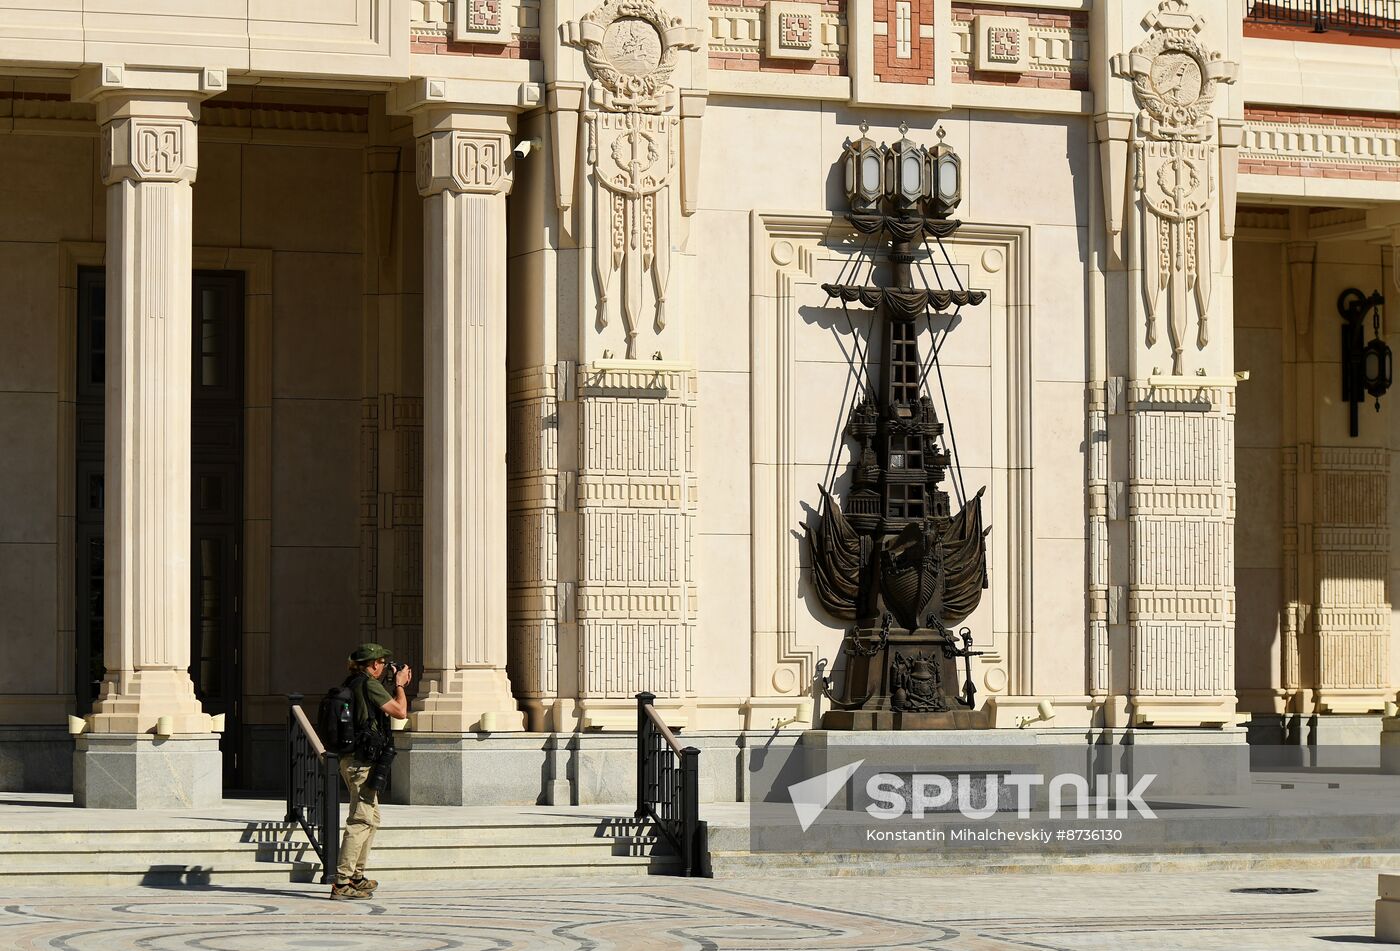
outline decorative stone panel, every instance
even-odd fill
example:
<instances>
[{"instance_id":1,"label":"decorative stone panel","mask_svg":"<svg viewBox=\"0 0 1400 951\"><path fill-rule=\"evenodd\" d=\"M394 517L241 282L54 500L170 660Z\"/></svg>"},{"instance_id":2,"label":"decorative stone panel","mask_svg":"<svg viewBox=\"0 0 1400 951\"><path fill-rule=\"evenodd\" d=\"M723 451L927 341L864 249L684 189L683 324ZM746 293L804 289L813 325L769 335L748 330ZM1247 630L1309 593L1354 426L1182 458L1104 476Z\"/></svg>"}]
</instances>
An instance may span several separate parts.
<instances>
[{"instance_id":1,"label":"decorative stone panel","mask_svg":"<svg viewBox=\"0 0 1400 951\"><path fill-rule=\"evenodd\" d=\"M698 377L693 367L656 362L606 361L579 368L578 380L580 457L578 475L579 547L577 603L580 699L625 699L644 689L672 698L693 694L693 647L697 601L693 555L698 496L693 433Z\"/></svg>"},{"instance_id":2,"label":"decorative stone panel","mask_svg":"<svg viewBox=\"0 0 1400 951\"><path fill-rule=\"evenodd\" d=\"M1158 380L1130 384L1128 395L1131 473L1127 486L1129 557L1128 617L1131 689L1140 718L1161 725L1173 724L1173 708L1193 708L1182 717L1186 723L1211 722L1212 716L1198 705L1220 701L1215 723L1228 723L1233 713L1234 543L1236 492L1234 477L1234 386L1202 379L1201 383Z\"/></svg>"},{"instance_id":3,"label":"decorative stone panel","mask_svg":"<svg viewBox=\"0 0 1400 951\"><path fill-rule=\"evenodd\" d=\"M1390 474L1389 453L1383 448L1318 447L1313 450L1313 550L1316 599L1313 611L1317 641L1317 692L1323 712L1356 713L1381 710L1389 693L1390 667L1391 608L1388 588L1390 571L1388 489Z\"/></svg>"},{"instance_id":4,"label":"decorative stone panel","mask_svg":"<svg viewBox=\"0 0 1400 951\"><path fill-rule=\"evenodd\" d=\"M511 59L538 59L540 55L540 0L411 0L411 50L416 53L483 56Z\"/></svg>"},{"instance_id":5,"label":"decorative stone panel","mask_svg":"<svg viewBox=\"0 0 1400 951\"><path fill-rule=\"evenodd\" d=\"M508 384L508 451L510 463L507 490L508 520L508 596L509 640L508 671L517 696L528 699L546 698L557 692L559 618L558 586L558 512L562 503L558 480L558 406L555 367L534 367L511 374Z\"/></svg>"},{"instance_id":6,"label":"decorative stone panel","mask_svg":"<svg viewBox=\"0 0 1400 951\"><path fill-rule=\"evenodd\" d=\"M1089 41L1087 15L1078 11L1061 11L1026 8L1001 8L982 5L955 4L951 10L950 57L952 81L959 83L995 83L1028 87L1088 90ZM1007 31L1019 26L1020 47L1018 59L1010 60L1011 38Z\"/></svg>"},{"instance_id":7,"label":"decorative stone panel","mask_svg":"<svg viewBox=\"0 0 1400 951\"><path fill-rule=\"evenodd\" d=\"M807 74L844 75L847 49L846 5L830 0L815 2L765 2L761 0L740 0L736 2L711 4L709 14L709 69L773 72L801 72ZM799 45L798 41L805 37L807 42ZM787 28L784 42L784 22Z\"/></svg>"},{"instance_id":8,"label":"decorative stone panel","mask_svg":"<svg viewBox=\"0 0 1400 951\"><path fill-rule=\"evenodd\" d=\"M769 2L765 12L765 45L767 56L777 59L815 60L821 57L821 8L819 4L796 2Z\"/></svg>"},{"instance_id":9,"label":"decorative stone panel","mask_svg":"<svg viewBox=\"0 0 1400 951\"><path fill-rule=\"evenodd\" d=\"M1016 17L979 15L974 19L976 69L984 71L1018 73L1023 72L1029 67L1029 27L1026 18Z\"/></svg>"}]
</instances>

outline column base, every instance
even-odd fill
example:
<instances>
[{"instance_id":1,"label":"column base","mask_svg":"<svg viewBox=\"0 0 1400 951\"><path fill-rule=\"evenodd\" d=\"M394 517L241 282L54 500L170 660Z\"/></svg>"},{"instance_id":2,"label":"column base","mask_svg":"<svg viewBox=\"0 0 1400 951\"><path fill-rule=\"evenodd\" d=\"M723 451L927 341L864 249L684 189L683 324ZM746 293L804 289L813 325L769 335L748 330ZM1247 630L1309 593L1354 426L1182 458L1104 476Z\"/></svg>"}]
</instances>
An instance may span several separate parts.
<instances>
[{"instance_id":1,"label":"column base","mask_svg":"<svg viewBox=\"0 0 1400 951\"><path fill-rule=\"evenodd\" d=\"M154 733L161 718L168 718L169 735L204 735L213 732L212 718L204 712L195 696L189 674L183 670L153 669L128 672L103 684L102 694L88 718L88 733L118 735Z\"/></svg>"},{"instance_id":2,"label":"column base","mask_svg":"<svg viewBox=\"0 0 1400 951\"><path fill-rule=\"evenodd\" d=\"M525 716L518 708L512 693L506 671L497 667L440 672L427 680L428 693L415 703L410 721L413 733L455 735L479 732L522 732L525 727Z\"/></svg>"},{"instance_id":3,"label":"column base","mask_svg":"<svg viewBox=\"0 0 1400 951\"><path fill-rule=\"evenodd\" d=\"M77 737L73 761L75 804L90 808L139 809L146 810L200 808L221 802L223 765L218 736L213 734L160 738L145 734L108 734L84 734Z\"/></svg>"},{"instance_id":4,"label":"column base","mask_svg":"<svg viewBox=\"0 0 1400 951\"><path fill-rule=\"evenodd\" d=\"M1177 728L1207 728L1233 729L1238 723L1235 698L1231 696L1222 697L1170 696L1139 696L1132 697L1133 725L1138 727L1145 726Z\"/></svg>"}]
</instances>

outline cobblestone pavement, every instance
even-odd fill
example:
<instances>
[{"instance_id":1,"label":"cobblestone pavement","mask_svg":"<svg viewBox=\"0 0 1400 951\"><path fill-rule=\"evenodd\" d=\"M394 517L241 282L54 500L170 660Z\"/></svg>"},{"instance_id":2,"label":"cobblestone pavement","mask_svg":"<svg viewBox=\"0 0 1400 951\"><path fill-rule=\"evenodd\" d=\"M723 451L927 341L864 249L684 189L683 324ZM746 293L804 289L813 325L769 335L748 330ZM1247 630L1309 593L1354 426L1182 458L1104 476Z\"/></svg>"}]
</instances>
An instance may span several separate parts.
<instances>
[{"instance_id":1,"label":"cobblestone pavement","mask_svg":"<svg viewBox=\"0 0 1400 951\"><path fill-rule=\"evenodd\" d=\"M1223 871L1145 874L956 875L862 878L755 876L689 881L672 878L548 880L431 886L385 882L371 901L330 902L325 887L308 885L109 889L58 893L33 887L0 896L0 948L18 951L303 951L504 951L518 949L605 951L616 949L735 951L824 951L830 949L947 949L951 951L1186 951L1190 949L1324 949L1371 942L1376 870ZM1235 894L1231 889L1264 886L1315 887L1316 894L1285 896Z\"/></svg>"}]
</instances>

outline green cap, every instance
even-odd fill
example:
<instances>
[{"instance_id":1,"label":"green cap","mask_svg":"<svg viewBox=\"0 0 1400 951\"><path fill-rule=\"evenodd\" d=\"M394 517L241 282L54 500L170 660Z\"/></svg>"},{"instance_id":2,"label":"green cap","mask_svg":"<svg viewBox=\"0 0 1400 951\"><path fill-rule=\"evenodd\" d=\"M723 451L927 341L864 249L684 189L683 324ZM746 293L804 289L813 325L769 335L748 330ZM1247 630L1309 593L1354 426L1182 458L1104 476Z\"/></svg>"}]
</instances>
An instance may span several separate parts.
<instances>
[{"instance_id":1,"label":"green cap","mask_svg":"<svg viewBox=\"0 0 1400 951\"><path fill-rule=\"evenodd\" d=\"M378 659L392 657L392 652L378 643L369 642L361 644L349 657L352 662L364 664Z\"/></svg>"}]
</instances>

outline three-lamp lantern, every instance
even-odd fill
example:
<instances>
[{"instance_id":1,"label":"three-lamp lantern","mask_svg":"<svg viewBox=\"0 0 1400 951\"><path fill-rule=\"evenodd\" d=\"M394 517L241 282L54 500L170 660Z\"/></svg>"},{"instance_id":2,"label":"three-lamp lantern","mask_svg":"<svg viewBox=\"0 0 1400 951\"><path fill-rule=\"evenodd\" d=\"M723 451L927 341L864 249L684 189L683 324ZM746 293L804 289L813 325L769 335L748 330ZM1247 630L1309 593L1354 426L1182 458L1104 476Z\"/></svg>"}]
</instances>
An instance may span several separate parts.
<instances>
[{"instance_id":1,"label":"three-lamp lantern","mask_svg":"<svg viewBox=\"0 0 1400 951\"><path fill-rule=\"evenodd\" d=\"M879 214L883 209L900 216L923 214L934 218L947 219L960 203L962 196L962 172L960 158L951 146L942 141L946 133L939 129L940 143L931 149L909 140L907 125L900 125L901 139L891 146L878 144L868 136L868 124L861 123L862 138L847 142L843 161L846 194L853 212L860 214Z\"/></svg>"}]
</instances>

